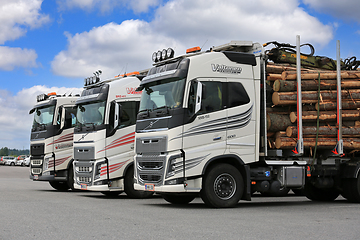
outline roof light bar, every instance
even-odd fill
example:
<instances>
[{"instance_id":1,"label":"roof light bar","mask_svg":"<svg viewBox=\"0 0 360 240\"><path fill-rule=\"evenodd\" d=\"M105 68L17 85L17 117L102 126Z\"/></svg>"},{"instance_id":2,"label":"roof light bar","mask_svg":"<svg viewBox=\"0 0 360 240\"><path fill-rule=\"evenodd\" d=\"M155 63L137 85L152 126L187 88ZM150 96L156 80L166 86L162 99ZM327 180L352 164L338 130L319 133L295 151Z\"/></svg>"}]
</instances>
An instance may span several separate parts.
<instances>
[{"instance_id":1,"label":"roof light bar","mask_svg":"<svg viewBox=\"0 0 360 240\"><path fill-rule=\"evenodd\" d=\"M115 76L115 78L120 77L131 76L140 75L140 72L139 71L135 71L133 72L127 73Z\"/></svg>"},{"instance_id":2,"label":"roof light bar","mask_svg":"<svg viewBox=\"0 0 360 240\"><path fill-rule=\"evenodd\" d=\"M99 82L100 82L100 78L99 76L103 73L101 72L103 71L99 70L93 73L95 75L84 79L84 86L87 86L95 84Z\"/></svg>"},{"instance_id":3,"label":"roof light bar","mask_svg":"<svg viewBox=\"0 0 360 240\"><path fill-rule=\"evenodd\" d=\"M50 92L52 93L44 94L44 93L37 96L37 102L43 101L46 100L51 96L53 96L57 94L54 92Z\"/></svg>"},{"instance_id":4,"label":"roof light bar","mask_svg":"<svg viewBox=\"0 0 360 240\"><path fill-rule=\"evenodd\" d=\"M191 53L200 52L201 50L201 48L197 46L197 47L190 48L186 50L187 55L188 54Z\"/></svg>"},{"instance_id":5,"label":"roof light bar","mask_svg":"<svg viewBox=\"0 0 360 240\"><path fill-rule=\"evenodd\" d=\"M174 50L172 48L168 48L168 49L159 50L159 51L153 53L152 55L152 59L154 62L158 62L169 59L174 57Z\"/></svg>"}]
</instances>

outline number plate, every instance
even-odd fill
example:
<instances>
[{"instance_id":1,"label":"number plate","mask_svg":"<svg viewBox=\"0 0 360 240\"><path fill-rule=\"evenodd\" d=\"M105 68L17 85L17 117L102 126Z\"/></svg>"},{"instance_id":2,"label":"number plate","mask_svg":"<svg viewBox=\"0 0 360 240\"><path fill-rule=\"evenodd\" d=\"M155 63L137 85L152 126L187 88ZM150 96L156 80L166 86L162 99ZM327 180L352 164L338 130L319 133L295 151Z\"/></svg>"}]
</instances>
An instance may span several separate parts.
<instances>
[{"instance_id":1,"label":"number plate","mask_svg":"<svg viewBox=\"0 0 360 240\"><path fill-rule=\"evenodd\" d=\"M80 186L81 190L87 190L87 184L81 184Z\"/></svg>"},{"instance_id":2,"label":"number plate","mask_svg":"<svg viewBox=\"0 0 360 240\"><path fill-rule=\"evenodd\" d=\"M155 185L153 184L145 184L145 190L148 191L155 191Z\"/></svg>"},{"instance_id":3,"label":"number plate","mask_svg":"<svg viewBox=\"0 0 360 240\"><path fill-rule=\"evenodd\" d=\"M38 180L39 175L38 177L38 175L34 175L33 179L36 180Z\"/></svg>"}]
</instances>

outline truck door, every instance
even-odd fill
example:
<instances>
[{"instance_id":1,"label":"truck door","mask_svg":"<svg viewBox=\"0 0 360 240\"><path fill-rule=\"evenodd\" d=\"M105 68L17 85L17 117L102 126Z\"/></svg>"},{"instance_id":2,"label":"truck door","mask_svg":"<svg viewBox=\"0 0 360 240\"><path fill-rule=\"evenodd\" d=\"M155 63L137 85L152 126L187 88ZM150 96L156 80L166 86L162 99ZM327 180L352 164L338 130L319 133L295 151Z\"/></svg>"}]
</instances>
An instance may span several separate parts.
<instances>
[{"instance_id":1,"label":"truck door","mask_svg":"<svg viewBox=\"0 0 360 240\"><path fill-rule=\"evenodd\" d=\"M253 162L255 159L255 106L254 83L251 79L249 80L230 79L227 83L226 90L227 101L226 105L227 123L227 137L226 142L229 152L237 154L244 162Z\"/></svg>"},{"instance_id":2,"label":"truck door","mask_svg":"<svg viewBox=\"0 0 360 240\"><path fill-rule=\"evenodd\" d=\"M132 161L134 148L135 132L136 115L138 111L139 106L139 102L133 101L127 101L125 102L120 102L116 103L114 102L111 104L116 104L119 106L113 105L110 108L109 120L110 126L114 126L115 129L111 130L112 134L106 138L106 143L105 152L106 156L109 161L109 175L110 179L123 176L123 171L122 167L125 166Z\"/></svg>"},{"instance_id":3,"label":"truck door","mask_svg":"<svg viewBox=\"0 0 360 240\"><path fill-rule=\"evenodd\" d=\"M198 174L200 170L194 170L193 173L191 169L198 165L202 167L205 162L203 160L211 158L214 155L220 155L224 153L226 146L226 111L224 108L223 86L226 82L226 78L218 78L214 79L206 78L196 80L201 82L203 86L203 90L200 111L195 116L194 120L184 126L183 139L183 147L186 157L187 177ZM190 93L198 90L190 90L189 98L188 102L190 107L194 93ZM195 81L193 81L192 86L196 86Z\"/></svg>"},{"instance_id":4,"label":"truck door","mask_svg":"<svg viewBox=\"0 0 360 240\"><path fill-rule=\"evenodd\" d=\"M74 130L73 128L76 122L76 109L73 108L73 106L61 106L59 109L59 115L58 113L57 123L60 127L60 134L54 137L53 146L53 151L55 154L55 159L53 163L49 162L49 168L51 165L55 165L55 170L57 171L67 169L69 161L73 158L73 138Z\"/></svg>"}]
</instances>

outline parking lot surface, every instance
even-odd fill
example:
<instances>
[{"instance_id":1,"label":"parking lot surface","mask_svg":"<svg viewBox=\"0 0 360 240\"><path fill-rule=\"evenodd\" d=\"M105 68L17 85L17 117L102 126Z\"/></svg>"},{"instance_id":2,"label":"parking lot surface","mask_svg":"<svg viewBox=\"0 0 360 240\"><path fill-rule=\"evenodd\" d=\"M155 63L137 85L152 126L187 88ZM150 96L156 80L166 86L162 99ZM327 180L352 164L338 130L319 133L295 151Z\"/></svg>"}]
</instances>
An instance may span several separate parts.
<instances>
[{"instance_id":1,"label":"parking lot surface","mask_svg":"<svg viewBox=\"0 0 360 240\"><path fill-rule=\"evenodd\" d=\"M0 165L0 239L106 239L317 239L358 239L360 234L360 205L349 203L341 197L330 203L313 202L302 196L297 196L290 194L286 197L263 197L257 194L250 202L242 201L233 209L212 209L205 206L199 197L188 205L182 206L171 205L157 195L149 199L129 199L124 193L115 198L109 198L97 192L76 191L60 192L53 190L47 182L34 182L29 179L29 167L5 166Z\"/></svg>"}]
</instances>

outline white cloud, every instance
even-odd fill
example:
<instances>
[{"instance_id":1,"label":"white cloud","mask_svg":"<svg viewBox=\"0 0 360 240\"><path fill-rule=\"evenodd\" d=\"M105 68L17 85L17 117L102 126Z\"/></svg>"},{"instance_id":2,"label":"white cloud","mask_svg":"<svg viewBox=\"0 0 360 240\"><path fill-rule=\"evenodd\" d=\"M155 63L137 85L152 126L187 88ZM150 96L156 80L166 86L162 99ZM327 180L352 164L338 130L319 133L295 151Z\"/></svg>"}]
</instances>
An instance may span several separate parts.
<instances>
[{"instance_id":1,"label":"white cloud","mask_svg":"<svg viewBox=\"0 0 360 240\"><path fill-rule=\"evenodd\" d=\"M139 20L128 20L119 25L115 23L110 23L100 27L94 28L88 32L84 32L73 36L67 34L68 40L68 49L59 53L52 62L52 68L55 74L59 75L63 75L71 77L85 77L91 74L100 68L103 72L102 78L110 78L116 75L143 69L150 67L151 61L151 55L153 51L169 46L174 46L176 41L162 35L154 34L150 24Z\"/></svg>"},{"instance_id":2,"label":"white cloud","mask_svg":"<svg viewBox=\"0 0 360 240\"><path fill-rule=\"evenodd\" d=\"M317 11L332 15L332 16L348 20L354 20L360 23L360 16L359 12L360 6L360 1L356 0L341 0L343 1L335 0L302 0L305 4L309 5L309 6Z\"/></svg>"},{"instance_id":3,"label":"white cloud","mask_svg":"<svg viewBox=\"0 0 360 240\"><path fill-rule=\"evenodd\" d=\"M2 0L0 3L0 44L4 44L7 40L13 40L17 39L25 34L29 28L31 29L40 27L41 26L49 21L49 16L44 14L40 14L41 8L42 0Z\"/></svg>"},{"instance_id":4,"label":"white cloud","mask_svg":"<svg viewBox=\"0 0 360 240\"><path fill-rule=\"evenodd\" d=\"M317 48L325 45L333 38L333 26L324 24L300 8L297 0L203 0L173 0L158 8L155 13L155 19L150 22L138 20L131 20L125 21L120 24L110 23L73 36L68 35L68 48L57 55L52 62L52 69L57 75L76 77L84 77L99 69L103 70L105 77L111 77L120 73L126 67L127 72L151 67L151 52L173 46L177 55L184 53L186 48L203 45L206 41L205 48L226 43L232 40L249 40L263 43L274 40L295 44L296 35L301 35L301 42L310 42Z\"/></svg>"},{"instance_id":5,"label":"white cloud","mask_svg":"<svg viewBox=\"0 0 360 240\"><path fill-rule=\"evenodd\" d=\"M0 89L0 113L0 127L1 131L0 138L0 146L12 148L23 149L21 148L29 149L30 143L30 132L33 119L33 115L29 115L29 111L36 102L36 96L42 93L55 92L59 94L71 93L75 94L80 93L82 89L74 88L67 88L49 87L37 85L27 89L23 89L15 95L13 95L8 91Z\"/></svg>"},{"instance_id":6,"label":"white cloud","mask_svg":"<svg viewBox=\"0 0 360 240\"><path fill-rule=\"evenodd\" d=\"M221 44L232 39L250 40L264 42L275 40L289 42L294 42L296 35L300 34L304 41L310 41L316 44L326 44L332 37L332 26L322 24L319 20L311 16L298 6L298 1L294 0L282 1L284 0L259 0L255 1L249 0L200 0L194 1L180 0L170 2L163 7L159 8L156 18L153 24L157 32L175 37L181 41L200 45L208 39L211 44Z\"/></svg>"},{"instance_id":7,"label":"white cloud","mask_svg":"<svg viewBox=\"0 0 360 240\"><path fill-rule=\"evenodd\" d=\"M136 13L147 12L149 8L155 6L159 4L160 0L134 0L130 1L124 0L57 0L58 7L60 11L65 11L69 9L79 8L89 12L92 11L99 10L102 14L113 11L115 8L122 7L126 7L133 10Z\"/></svg>"},{"instance_id":8,"label":"white cloud","mask_svg":"<svg viewBox=\"0 0 360 240\"><path fill-rule=\"evenodd\" d=\"M37 55L35 51L35 50L30 49L12 48L4 46L0 46L0 69L3 70L7 71L11 71L16 67L22 67L26 68L37 67L36 58L37 60Z\"/></svg>"}]
</instances>

